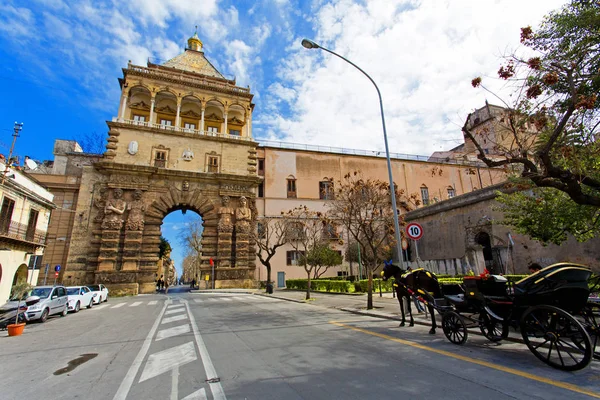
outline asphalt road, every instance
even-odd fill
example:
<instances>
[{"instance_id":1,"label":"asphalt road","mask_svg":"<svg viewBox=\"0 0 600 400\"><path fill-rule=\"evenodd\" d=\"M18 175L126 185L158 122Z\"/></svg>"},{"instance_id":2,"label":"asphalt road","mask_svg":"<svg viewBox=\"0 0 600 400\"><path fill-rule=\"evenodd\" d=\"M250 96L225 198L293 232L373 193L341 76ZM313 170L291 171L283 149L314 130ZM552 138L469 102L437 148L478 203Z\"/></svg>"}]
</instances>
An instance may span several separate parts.
<instances>
[{"instance_id":1,"label":"asphalt road","mask_svg":"<svg viewBox=\"0 0 600 400\"><path fill-rule=\"evenodd\" d=\"M64 318L54 317L44 324L29 324L21 337L7 337L5 332L0 332L0 399L197 399L485 399L579 399L600 398L600 362L595 362L583 372L567 373L555 370L538 361L523 345L514 343L492 344L480 337L470 337L467 345L460 347L448 343L439 328L436 336L427 335L428 327L398 328L397 322L350 314L335 310L244 293L214 293L190 294L175 286L168 293L117 299L111 298L109 302Z\"/></svg>"}]
</instances>

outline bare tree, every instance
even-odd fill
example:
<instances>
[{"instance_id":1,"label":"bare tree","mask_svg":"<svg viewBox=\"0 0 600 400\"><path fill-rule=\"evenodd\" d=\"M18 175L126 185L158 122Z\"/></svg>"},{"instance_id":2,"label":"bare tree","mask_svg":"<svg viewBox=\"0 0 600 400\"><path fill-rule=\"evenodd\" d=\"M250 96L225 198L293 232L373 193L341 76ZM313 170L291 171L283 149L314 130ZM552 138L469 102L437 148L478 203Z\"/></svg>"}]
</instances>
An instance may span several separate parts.
<instances>
[{"instance_id":1,"label":"bare tree","mask_svg":"<svg viewBox=\"0 0 600 400\"><path fill-rule=\"evenodd\" d=\"M391 205L390 189L389 184L383 181L363 178L359 171L347 175L340 181L336 182L335 199L327 203L328 211L328 218L340 224L349 232L351 240L359 244L362 263L368 276L368 286L367 309L373 309L372 291L373 287L373 273L381 265L384 260L391 258L393 248L395 244L394 234L393 213ZM397 202L406 210L419 203L414 195L408 196L401 190L396 190Z\"/></svg>"},{"instance_id":2,"label":"bare tree","mask_svg":"<svg viewBox=\"0 0 600 400\"><path fill-rule=\"evenodd\" d=\"M307 274L307 283L306 300L310 300L311 282L311 278L317 266L309 264L309 259L307 256L312 249L320 245L323 238L323 231L326 223L322 213L310 210L307 206L301 205L283 214L287 224L286 231L288 241L293 248L297 258L298 264L302 266Z\"/></svg>"},{"instance_id":3,"label":"bare tree","mask_svg":"<svg viewBox=\"0 0 600 400\"><path fill-rule=\"evenodd\" d=\"M288 243L287 225L286 220L282 217L265 217L257 222L257 229L253 233L254 239L258 248L257 255L260 261L265 267L267 271L267 285L271 284L271 259L275 256L277 249Z\"/></svg>"},{"instance_id":4,"label":"bare tree","mask_svg":"<svg viewBox=\"0 0 600 400\"><path fill-rule=\"evenodd\" d=\"M107 135L105 134L94 131L83 134L78 135L74 140L76 140L82 148L85 153L98 154L103 154L106 149L107 139Z\"/></svg>"},{"instance_id":5,"label":"bare tree","mask_svg":"<svg viewBox=\"0 0 600 400\"><path fill-rule=\"evenodd\" d=\"M197 279L198 272L200 268L200 262L202 254L202 243L203 223L201 219L197 219L187 225L187 229L181 230L179 238L181 244L186 250L186 258L190 257L193 266L192 277Z\"/></svg>"}]
</instances>

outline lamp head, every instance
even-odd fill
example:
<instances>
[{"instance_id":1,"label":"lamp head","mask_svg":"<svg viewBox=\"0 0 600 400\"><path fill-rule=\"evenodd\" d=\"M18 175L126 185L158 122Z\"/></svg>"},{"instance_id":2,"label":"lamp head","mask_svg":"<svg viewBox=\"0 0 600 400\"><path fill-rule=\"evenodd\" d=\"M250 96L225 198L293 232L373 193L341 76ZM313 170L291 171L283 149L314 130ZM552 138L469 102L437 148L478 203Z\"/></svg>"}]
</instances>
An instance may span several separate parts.
<instances>
[{"instance_id":1,"label":"lamp head","mask_svg":"<svg viewBox=\"0 0 600 400\"><path fill-rule=\"evenodd\" d=\"M301 43L302 43L302 46L308 49L316 49L320 48L320 46L314 42L308 39L304 38Z\"/></svg>"}]
</instances>

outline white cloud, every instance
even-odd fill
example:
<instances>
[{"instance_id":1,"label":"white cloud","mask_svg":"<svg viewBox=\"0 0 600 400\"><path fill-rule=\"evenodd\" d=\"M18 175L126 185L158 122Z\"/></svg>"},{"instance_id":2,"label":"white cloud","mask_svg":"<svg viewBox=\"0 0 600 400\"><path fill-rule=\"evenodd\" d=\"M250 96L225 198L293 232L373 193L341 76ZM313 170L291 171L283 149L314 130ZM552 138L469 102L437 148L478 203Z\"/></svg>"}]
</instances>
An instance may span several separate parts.
<instances>
[{"instance_id":1,"label":"white cloud","mask_svg":"<svg viewBox=\"0 0 600 400\"><path fill-rule=\"evenodd\" d=\"M559 0L547 1L542 7L538 2L506 1L454 1L441 2L432 0L414 1L369 0L358 3L348 0L339 0L323 4L315 13L316 41L351 60L372 76L382 92L390 146L393 152L426 154L455 145L446 140L463 137L456 124L461 122L470 110L482 106L486 98L485 94L470 87L470 80L478 75L494 76L500 64L499 57L504 50L518 47L520 27L538 23L547 12L560 6L564 2ZM282 115L271 120L259 119L264 124L255 131L269 135L281 133L286 141L360 148L384 148L378 100L374 87L360 72L338 58L319 50L307 50L295 44L289 57L281 62L278 72L281 88L275 85L270 86L285 93L295 92L296 96L277 96L270 90L270 100L286 101L293 111L290 117ZM500 90L499 84L491 84L492 88Z\"/></svg>"}]
</instances>

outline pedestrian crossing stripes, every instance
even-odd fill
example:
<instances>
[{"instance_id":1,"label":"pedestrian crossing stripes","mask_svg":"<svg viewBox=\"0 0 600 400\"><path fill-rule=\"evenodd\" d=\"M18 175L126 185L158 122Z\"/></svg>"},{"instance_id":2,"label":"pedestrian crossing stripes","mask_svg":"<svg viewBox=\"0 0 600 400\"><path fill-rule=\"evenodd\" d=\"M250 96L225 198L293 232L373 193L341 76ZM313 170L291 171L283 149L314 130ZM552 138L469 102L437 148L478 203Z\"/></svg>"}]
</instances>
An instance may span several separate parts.
<instances>
[{"instance_id":1,"label":"pedestrian crossing stripes","mask_svg":"<svg viewBox=\"0 0 600 400\"><path fill-rule=\"evenodd\" d=\"M197 304L216 303L247 302L259 302L272 300L272 298L262 296L248 295L217 295L219 296L199 295L203 298L194 298L193 302ZM126 306L130 307L151 306L164 303L163 301L155 300L146 302L142 301L137 301L130 303L124 302L113 304L103 304L93 307L92 310L99 310L104 308L117 309ZM182 304L171 304L164 315L169 316L180 313L185 311L185 306Z\"/></svg>"},{"instance_id":2,"label":"pedestrian crossing stripes","mask_svg":"<svg viewBox=\"0 0 600 400\"><path fill-rule=\"evenodd\" d=\"M177 316L168 317L164 318L161 323L161 325L170 323L182 320L187 319L187 316L185 315L175 315Z\"/></svg>"},{"instance_id":3,"label":"pedestrian crossing stripes","mask_svg":"<svg viewBox=\"0 0 600 400\"><path fill-rule=\"evenodd\" d=\"M157 304L157 301L155 300L151 301L147 304L149 305L153 305Z\"/></svg>"},{"instance_id":4,"label":"pedestrian crossing stripes","mask_svg":"<svg viewBox=\"0 0 600 400\"><path fill-rule=\"evenodd\" d=\"M141 304L143 303L140 301L136 301L138 302L135 302L129 305L129 307L136 307L140 305Z\"/></svg>"},{"instance_id":5,"label":"pedestrian crossing stripes","mask_svg":"<svg viewBox=\"0 0 600 400\"><path fill-rule=\"evenodd\" d=\"M174 327L163 329L157 332L156 341L158 341L172 337L188 333L190 332L190 328L189 324L185 324L185 325L174 326Z\"/></svg>"},{"instance_id":6,"label":"pedestrian crossing stripes","mask_svg":"<svg viewBox=\"0 0 600 400\"><path fill-rule=\"evenodd\" d=\"M117 304L111 307L111 309L114 309L119 308L125 305L127 303L121 303Z\"/></svg>"}]
</instances>

